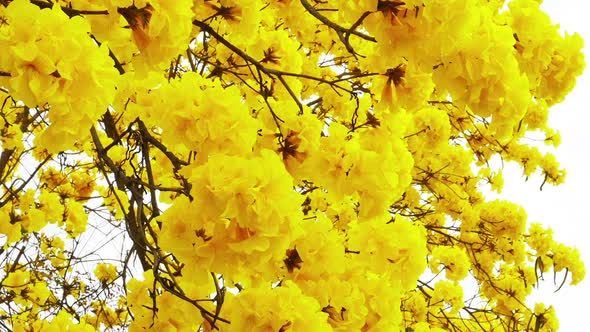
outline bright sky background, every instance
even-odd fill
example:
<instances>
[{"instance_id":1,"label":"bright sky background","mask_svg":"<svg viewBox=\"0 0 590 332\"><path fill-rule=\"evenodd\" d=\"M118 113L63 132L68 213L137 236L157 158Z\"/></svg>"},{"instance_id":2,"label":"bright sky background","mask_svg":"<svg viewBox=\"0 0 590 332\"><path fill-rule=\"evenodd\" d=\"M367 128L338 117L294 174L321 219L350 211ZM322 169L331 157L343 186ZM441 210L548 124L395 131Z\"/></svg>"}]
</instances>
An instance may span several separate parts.
<instances>
[{"instance_id":1,"label":"bright sky background","mask_svg":"<svg viewBox=\"0 0 590 332\"><path fill-rule=\"evenodd\" d=\"M554 23L559 23L563 30L570 33L577 32L585 39L587 45L585 49L587 67L582 77L580 77L574 90L563 103L555 106L550 114L550 126L560 131L562 143L555 153L562 166L567 170L566 184L556 187L546 185L539 191L542 179L532 178L525 182L521 172L504 170L505 188L502 194L503 198L523 205L527 211L529 222L539 222L552 228L555 240L577 247L586 263L587 276L585 281L576 286L568 286L570 279L558 293L552 293L558 288L553 283L553 273L547 274L540 290L534 294L535 299L555 306L560 322L560 331L580 331L587 327L590 316L590 168L587 162L590 158L590 67L590 12L590 2L583 0L545 0L542 7L551 17ZM558 286L561 280L558 275Z\"/></svg>"}]
</instances>

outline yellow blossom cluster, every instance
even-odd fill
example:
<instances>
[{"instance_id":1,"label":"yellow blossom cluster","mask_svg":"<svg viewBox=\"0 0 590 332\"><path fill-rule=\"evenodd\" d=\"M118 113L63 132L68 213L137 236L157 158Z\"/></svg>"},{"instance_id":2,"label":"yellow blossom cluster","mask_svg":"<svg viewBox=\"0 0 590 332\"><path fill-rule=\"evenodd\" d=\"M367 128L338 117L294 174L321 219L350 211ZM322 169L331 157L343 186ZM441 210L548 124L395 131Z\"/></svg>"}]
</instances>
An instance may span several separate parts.
<instances>
[{"instance_id":1,"label":"yellow blossom cluster","mask_svg":"<svg viewBox=\"0 0 590 332\"><path fill-rule=\"evenodd\" d=\"M3 56L0 62L2 70L10 73L10 77L0 77L0 84L7 87L13 97L24 102L28 107L51 105L48 117L51 126L41 133L38 141L39 147L54 152L72 148L74 140L88 136L85 125L97 121L102 111L113 100L117 73L113 66L113 62L105 45L99 47L89 36L90 26L87 21L80 17L69 18L57 4L51 9L41 9L25 0L15 0L3 11L3 19L8 23L0 27L0 46L8 56Z\"/></svg>"},{"instance_id":2,"label":"yellow blossom cluster","mask_svg":"<svg viewBox=\"0 0 590 332\"><path fill-rule=\"evenodd\" d=\"M192 261L198 269L189 273L195 273L195 277L213 271L221 273L230 280L249 284L248 279L252 277L252 273L270 278L278 273L279 265L290 243L301 231L296 221L302 217L298 212L301 199L292 189L293 185L283 165L275 154L270 151L261 151L260 156L250 159L217 155L211 155L205 165L192 169L189 178L193 186L191 194L196 197L192 202L179 198L163 216L160 242L164 250L175 253L181 261ZM196 212L188 218L185 216L187 210ZM234 257L236 261L229 261L224 257Z\"/></svg>"},{"instance_id":3,"label":"yellow blossom cluster","mask_svg":"<svg viewBox=\"0 0 590 332\"><path fill-rule=\"evenodd\" d=\"M117 270L115 266L111 264L99 263L96 267L94 271L94 273L100 282L107 283L113 282L116 279L117 275Z\"/></svg>"}]
</instances>

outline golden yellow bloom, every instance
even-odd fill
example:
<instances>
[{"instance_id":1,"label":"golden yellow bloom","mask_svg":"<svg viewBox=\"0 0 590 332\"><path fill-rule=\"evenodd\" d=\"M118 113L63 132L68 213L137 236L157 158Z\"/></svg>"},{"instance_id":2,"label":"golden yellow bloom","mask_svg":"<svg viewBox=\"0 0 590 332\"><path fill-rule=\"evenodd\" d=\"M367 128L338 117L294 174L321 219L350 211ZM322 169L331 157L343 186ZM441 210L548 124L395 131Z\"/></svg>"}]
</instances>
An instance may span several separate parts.
<instances>
[{"instance_id":1,"label":"golden yellow bloom","mask_svg":"<svg viewBox=\"0 0 590 332\"><path fill-rule=\"evenodd\" d=\"M96 265L94 272L95 275L101 283L106 284L113 282L117 277L117 268L113 265L109 263L100 263Z\"/></svg>"},{"instance_id":2,"label":"golden yellow bloom","mask_svg":"<svg viewBox=\"0 0 590 332\"><path fill-rule=\"evenodd\" d=\"M107 45L98 46L87 36L91 28L82 16L76 16L70 19L57 4L51 9L42 9L24 0L15 0L6 7L4 14L9 25L0 27L0 47L7 52L0 61L0 68L11 73L9 79L2 81L16 98L22 101L30 107L51 104L51 110L48 115L51 125L36 140L37 144L51 152L58 152L72 147L75 140L87 136L87 127L81 124L95 122L113 99L115 91L115 82L118 75L109 56Z\"/></svg>"},{"instance_id":3,"label":"golden yellow bloom","mask_svg":"<svg viewBox=\"0 0 590 332\"><path fill-rule=\"evenodd\" d=\"M235 297L228 299L227 307L232 323L223 330L229 331L262 330L275 331L286 331L290 329L294 331L332 331L328 322L328 314L322 312L319 303L315 299L303 294L297 285L291 282L286 282L279 286L274 288L268 286L264 287L246 289Z\"/></svg>"},{"instance_id":4,"label":"golden yellow bloom","mask_svg":"<svg viewBox=\"0 0 590 332\"><path fill-rule=\"evenodd\" d=\"M446 278L453 281L461 281L467 276L470 266L470 261L464 249L458 247L436 246L432 252L432 257L430 261L430 268L435 273L439 273L439 264L442 264L444 268Z\"/></svg>"}]
</instances>

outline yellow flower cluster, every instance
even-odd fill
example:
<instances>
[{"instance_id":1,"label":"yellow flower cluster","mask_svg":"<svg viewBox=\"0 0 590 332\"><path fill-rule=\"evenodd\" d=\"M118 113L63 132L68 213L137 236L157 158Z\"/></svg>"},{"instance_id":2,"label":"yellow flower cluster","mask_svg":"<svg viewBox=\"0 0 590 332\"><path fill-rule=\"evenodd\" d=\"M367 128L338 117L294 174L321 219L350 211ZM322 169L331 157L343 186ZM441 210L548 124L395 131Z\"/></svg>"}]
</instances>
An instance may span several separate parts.
<instances>
[{"instance_id":1,"label":"yellow flower cluster","mask_svg":"<svg viewBox=\"0 0 590 332\"><path fill-rule=\"evenodd\" d=\"M529 86L535 97L540 98L551 105L561 102L567 93L572 89L575 82L575 77L581 74L585 67L585 60L580 51L583 46L583 41L578 34L562 36L551 21L548 15L542 12L538 1L528 0L519 0L508 3L510 10L506 12L507 19L513 31L516 40L517 58L522 69L529 79ZM536 22L532 26L530 22Z\"/></svg>"},{"instance_id":2,"label":"yellow flower cluster","mask_svg":"<svg viewBox=\"0 0 590 332\"><path fill-rule=\"evenodd\" d=\"M202 322L198 309L193 306L189 303L167 292L163 292L161 288L154 288L154 277L153 273L146 272L143 276L144 280L132 279L126 285L128 292L126 299L126 306L130 309L133 314L133 320L128 329L133 332L138 331L152 330L157 331L186 331L197 330Z\"/></svg>"},{"instance_id":3,"label":"yellow flower cluster","mask_svg":"<svg viewBox=\"0 0 590 332\"><path fill-rule=\"evenodd\" d=\"M57 4L51 9L42 9L24 0L14 0L6 8L2 16L9 24L0 26L0 47L6 54L0 60L0 69L10 73L10 77L0 77L0 83L9 89L13 97L23 101L28 107L51 105L48 115L49 128L42 132L36 142L40 149L56 152L73 148L73 142L88 136L88 124L95 122L113 99L118 74L114 68L106 45L98 46L89 37L90 27L87 21L79 15L70 19Z\"/></svg>"},{"instance_id":4,"label":"yellow flower cluster","mask_svg":"<svg viewBox=\"0 0 590 332\"><path fill-rule=\"evenodd\" d=\"M18 323L13 326L13 332L39 331L48 332L69 331L92 332L97 330L92 325L85 322L77 323L74 322L75 317L65 311L60 311L51 321L43 320L38 320L29 325L22 323Z\"/></svg>"},{"instance_id":5,"label":"yellow flower cluster","mask_svg":"<svg viewBox=\"0 0 590 332\"><path fill-rule=\"evenodd\" d=\"M248 288L234 298L230 297L227 302L226 310L232 323L223 330L230 331L243 331L247 330L266 331L333 331L328 322L328 314L322 311L317 300L302 293L295 283L286 282L276 287L262 286L254 288Z\"/></svg>"},{"instance_id":6,"label":"yellow flower cluster","mask_svg":"<svg viewBox=\"0 0 590 332\"><path fill-rule=\"evenodd\" d=\"M113 282L117 277L117 270L116 266L113 265L108 263L100 263L96 265L94 272L94 273L99 281L106 284L109 283Z\"/></svg>"},{"instance_id":7,"label":"yellow flower cluster","mask_svg":"<svg viewBox=\"0 0 590 332\"><path fill-rule=\"evenodd\" d=\"M456 282L451 282L444 280L440 280L435 284L434 289L431 300L431 302L436 304L435 309L437 306L445 308L444 304L449 304L451 308L450 312L456 314L458 310L462 309L464 305L463 300L463 288ZM434 311L436 312L436 308Z\"/></svg>"},{"instance_id":8,"label":"yellow flower cluster","mask_svg":"<svg viewBox=\"0 0 590 332\"><path fill-rule=\"evenodd\" d=\"M203 163L207 161L207 154L200 151L221 152L230 155L243 155L252 151L257 135L258 128L256 122L248 113L246 105L241 101L241 97L238 89L234 87L223 88L218 82L213 82L195 73L186 73L181 79L168 82L163 82L156 88L138 95L135 103L129 103L128 108L129 112L145 119L147 125L160 128L162 132L162 141L176 151L188 155L189 151L197 151L197 163ZM167 117L160 117L165 110Z\"/></svg>"},{"instance_id":9,"label":"yellow flower cluster","mask_svg":"<svg viewBox=\"0 0 590 332\"><path fill-rule=\"evenodd\" d=\"M309 157L306 178L327 189L330 199L338 201L350 196L359 202L359 215L364 218L371 218L382 214L391 203L402 195L403 189L408 186L411 180L410 172L413 160L402 141L394 136L387 141L380 141L380 138L390 134L387 130L379 130L363 136L359 135L348 135L345 127L337 123L332 123L329 128L329 135L320 140L319 151ZM313 172L318 169L323 169L323 173Z\"/></svg>"},{"instance_id":10,"label":"yellow flower cluster","mask_svg":"<svg viewBox=\"0 0 590 332\"><path fill-rule=\"evenodd\" d=\"M273 278L278 272L278 266L290 244L299 233L301 228L297 224L301 217L299 210L301 202L300 196L292 190L293 186L291 179L277 155L270 151L264 149L259 156L250 159L212 154L205 165L193 169L189 178L193 186L191 194L196 198L191 202L178 198L162 217L162 229L160 235L160 243L163 249L174 253L180 260L193 262L198 269L195 273L207 275L207 271L222 273L228 280L239 281L247 285L254 273ZM185 211L195 211L188 217ZM233 256L233 260L226 259Z\"/></svg>"},{"instance_id":11,"label":"yellow flower cluster","mask_svg":"<svg viewBox=\"0 0 590 332\"><path fill-rule=\"evenodd\" d=\"M430 265L430 269L435 273L440 273L438 265L442 264L444 267L446 278L453 281L460 281L466 278L470 267L469 258L463 249L458 247L452 247L436 246L432 252L432 258L429 263Z\"/></svg>"},{"instance_id":12,"label":"yellow flower cluster","mask_svg":"<svg viewBox=\"0 0 590 332\"><path fill-rule=\"evenodd\" d=\"M135 51L139 50L139 55L134 57L132 62L135 71L143 76L155 69L160 70L168 67L172 59L185 51L190 40L190 35L192 31L192 12L193 2L189 0L184 0L172 2L168 1L148 1L108 0L102 5L109 8L109 14L108 21L100 17L95 19L98 34L110 42L112 39L115 44L121 44L128 35L121 33L121 28L127 25L131 31L131 37L136 47ZM129 52L131 48L122 48L118 50ZM113 29L112 24L118 25L118 29ZM109 21L110 25L104 23ZM124 57L128 56L123 52Z\"/></svg>"},{"instance_id":13,"label":"yellow flower cluster","mask_svg":"<svg viewBox=\"0 0 590 332\"><path fill-rule=\"evenodd\" d=\"M348 244L350 248L360 250L359 258L365 263L370 271L379 275L387 274L400 281L403 290L408 290L414 287L416 281L427 265L424 259L415 260L411 257L423 257L427 255L424 229L410 222L403 217L397 216L394 222L390 223L379 221L364 222L353 225L348 232L349 236Z\"/></svg>"}]
</instances>

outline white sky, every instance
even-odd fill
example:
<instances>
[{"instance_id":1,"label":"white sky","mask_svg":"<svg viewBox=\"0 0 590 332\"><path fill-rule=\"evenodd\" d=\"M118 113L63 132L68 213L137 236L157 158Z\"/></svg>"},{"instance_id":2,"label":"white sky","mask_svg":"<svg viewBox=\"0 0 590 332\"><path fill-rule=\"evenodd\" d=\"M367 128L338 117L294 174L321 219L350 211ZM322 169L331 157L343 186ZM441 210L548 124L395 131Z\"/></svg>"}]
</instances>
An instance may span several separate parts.
<instances>
[{"instance_id":1,"label":"white sky","mask_svg":"<svg viewBox=\"0 0 590 332\"><path fill-rule=\"evenodd\" d=\"M562 143L555 153L562 166L567 170L566 183L556 187L545 185L542 192L538 190L542 180L538 178L532 178L526 183L520 172L504 170L505 188L502 194L502 198L522 204L526 209L530 222L539 222L553 228L555 240L578 247L586 264L587 279L577 286L568 286L569 280L559 292L552 293L558 287L553 285L553 272L546 275L540 291L534 293L534 298L555 306L560 322L560 331L580 331L580 326L587 326L590 312L590 165L586 164L590 159L590 115L589 111L590 95L590 14L590 2L582 0L545 0L542 7L551 17L554 23L559 23L562 29L570 33L579 32L586 41L586 59L587 67L584 75L580 77L574 90L564 102L553 107L550 117L550 126L560 131L562 138Z\"/></svg>"}]
</instances>

